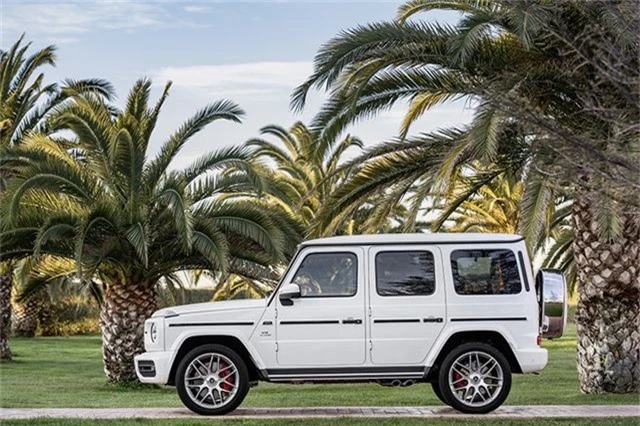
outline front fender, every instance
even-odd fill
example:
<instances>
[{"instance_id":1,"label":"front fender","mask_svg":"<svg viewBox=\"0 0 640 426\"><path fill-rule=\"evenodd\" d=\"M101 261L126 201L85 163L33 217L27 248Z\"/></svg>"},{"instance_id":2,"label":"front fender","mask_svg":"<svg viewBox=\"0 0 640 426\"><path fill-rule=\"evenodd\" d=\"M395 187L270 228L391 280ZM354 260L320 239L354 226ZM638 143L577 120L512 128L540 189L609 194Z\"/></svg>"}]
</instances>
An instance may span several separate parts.
<instances>
[{"instance_id":1,"label":"front fender","mask_svg":"<svg viewBox=\"0 0 640 426\"><path fill-rule=\"evenodd\" d=\"M171 365L173 366L176 361L176 357L184 343L190 339L194 338L205 339L210 339L210 343L216 343L216 338L233 338L240 342L248 352L256 366L260 369L264 369L264 363L257 350L251 343L249 337L252 331L247 332L236 330L221 330L214 327L209 327L196 330L184 330L178 335L169 349L172 354Z\"/></svg>"}]
</instances>

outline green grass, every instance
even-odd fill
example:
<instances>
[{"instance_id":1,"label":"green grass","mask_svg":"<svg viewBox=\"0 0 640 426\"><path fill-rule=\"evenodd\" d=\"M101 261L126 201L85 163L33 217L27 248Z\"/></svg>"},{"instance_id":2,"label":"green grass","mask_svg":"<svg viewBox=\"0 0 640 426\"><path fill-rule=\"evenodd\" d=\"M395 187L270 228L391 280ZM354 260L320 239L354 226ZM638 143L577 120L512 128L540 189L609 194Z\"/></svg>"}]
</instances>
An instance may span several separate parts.
<instances>
[{"instance_id":1,"label":"green grass","mask_svg":"<svg viewBox=\"0 0 640 426\"><path fill-rule=\"evenodd\" d=\"M0 407L182 407L174 388L142 387L126 388L107 385L102 371L101 352L101 342L99 336L20 339L13 340L14 361L0 365ZM440 405L428 384L420 384L407 388L386 388L376 384L282 385L261 383L251 390L243 405L247 407L318 406L342 406L365 405L371 406L406 405ZM544 344L550 351L550 363L541 375L516 375L507 404L515 405L636 404L640 403L638 395L584 395L579 392L575 360L575 330L571 327L567 336L555 341L549 341Z\"/></svg>"},{"instance_id":2,"label":"green grass","mask_svg":"<svg viewBox=\"0 0 640 426\"><path fill-rule=\"evenodd\" d=\"M13 421L5 422L3 426L112 426L148 426L203 426L207 425L236 426L301 426L305 425L324 426L369 426L373 423L377 426L421 426L425 425L444 426L454 424L458 426L490 425L495 426L600 426L630 426L639 424L637 419L629 418L575 419L492 419L488 420L478 419L457 419L453 421L449 419L392 419L388 418L375 420L367 419L341 419L292 419L262 420L205 419L201 420L188 419L154 420L131 419L121 420L86 420L64 419L40 419Z\"/></svg>"}]
</instances>

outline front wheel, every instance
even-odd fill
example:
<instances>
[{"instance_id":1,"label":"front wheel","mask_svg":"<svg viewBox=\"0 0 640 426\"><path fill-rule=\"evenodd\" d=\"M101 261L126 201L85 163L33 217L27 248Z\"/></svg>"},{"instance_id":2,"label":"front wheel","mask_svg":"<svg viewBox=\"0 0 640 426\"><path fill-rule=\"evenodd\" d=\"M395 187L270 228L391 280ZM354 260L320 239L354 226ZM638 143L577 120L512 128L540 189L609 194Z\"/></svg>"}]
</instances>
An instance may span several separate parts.
<instances>
[{"instance_id":1,"label":"front wheel","mask_svg":"<svg viewBox=\"0 0 640 426\"><path fill-rule=\"evenodd\" d=\"M178 394L183 404L193 412L203 415L221 415L232 411L239 406L244 399L249 389L249 377L247 368L242 358L232 350L224 346L213 344L201 346L190 351L181 361L177 369L175 381Z\"/></svg>"},{"instance_id":2,"label":"front wheel","mask_svg":"<svg viewBox=\"0 0 640 426\"><path fill-rule=\"evenodd\" d=\"M511 385L511 370L508 362L502 353L491 345L479 343L467 343L460 346L446 356L439 370L439 388L443 398L453 408L464 413L475 414L489 413L499 407L507 399Z\"/></svg>"}]
</instances>

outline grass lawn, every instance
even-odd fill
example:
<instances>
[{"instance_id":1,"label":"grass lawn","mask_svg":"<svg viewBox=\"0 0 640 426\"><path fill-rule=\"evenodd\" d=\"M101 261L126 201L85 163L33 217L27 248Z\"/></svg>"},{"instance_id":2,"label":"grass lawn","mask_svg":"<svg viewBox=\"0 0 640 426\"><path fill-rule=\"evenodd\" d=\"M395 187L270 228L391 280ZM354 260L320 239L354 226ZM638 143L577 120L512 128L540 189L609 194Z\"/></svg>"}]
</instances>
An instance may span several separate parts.
<instances>
[{"instance_id":1,"label":"grass lawn","mask_svg":"<svg viewBox=\"0 0 640 426\"><path fill-rule=\"evenodd\" d=\"M0 365L0 407L182 407L174 388L143 387L127 388L106 385L102 369L100 336L80 336L74 337L15 339L11 343L15 356L15 361ZM361 405L377 406L394 405L439 405L438 401L428 384L421 384L406 388L387 388L375 384L283 385L261 383L251 390L243 405L256 407L309 406L338 406ZM517 405L613 404L640 404L639 395L584 395L579 392L575 362L575 328L571 327L567 336L555 341L548 341L544 344L550 351L550 363L541 375L515 376L510 397L506 404Z\"/></svg>"},{"instance_id":2,"label":"grass lawn","mask_svg":"<svg viewBox=\"0 0 640 426\"><path fill-rule=\"evenodd\" d=\"M453 424L460 426L488 425L495 426L598 426L630 426L639 424L635 419L623 418L603 418L599 419L496 419L489 420L463 419L453 421L449 419L435 419L431 420L419 419L377 419L373 421L369 419L320 419L306 420L302 419L254 420L234 420L210 419L196 420L192 419L178 420L146 420L138 419L116 420L82 420L40 419L3 422L3 426L95 426L206 426L216 425L227 426L299 426L307 425L320 426L369 426L373 423L377 426L420 426L424 425L445 426Z\"/></svg>"}]
</instances>

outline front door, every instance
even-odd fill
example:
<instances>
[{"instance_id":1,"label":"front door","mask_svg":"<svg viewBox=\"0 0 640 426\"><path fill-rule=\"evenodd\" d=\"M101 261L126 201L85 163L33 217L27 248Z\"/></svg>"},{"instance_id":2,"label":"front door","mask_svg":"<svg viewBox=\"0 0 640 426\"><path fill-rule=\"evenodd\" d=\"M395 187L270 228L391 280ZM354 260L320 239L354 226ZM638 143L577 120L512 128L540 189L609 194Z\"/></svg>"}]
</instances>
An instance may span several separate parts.
<instances>
[{"instance_id":1,"label":"front door","mask_svg":"<svg viewBox=\"0 0 640 426\"><path fill-rule=\"evenodd\" d=\"M301 297L294 299L292 305L283 305L277 297L274 301L277 305L276 337L277 343L277 361L279 366L350 366L364 364L366 355L365 324L364 252L362 248L356 247L335 248L310 247L299 254L283 283L294 283L300 285Z\"/></svg>"},{"instance_id":2,"label":"front door","mask_svg":"<svg viewBox=\"0 0 640 426\"><path fill-rule=\"evenodd\" d=\"M437 337L443 329L446 315L445 294L441 255L438 247L410 245L411 246L375 247L369 248L369 279L371 346L371 363L381 365L421 365Z\"/></svg>"}]
</instances>

